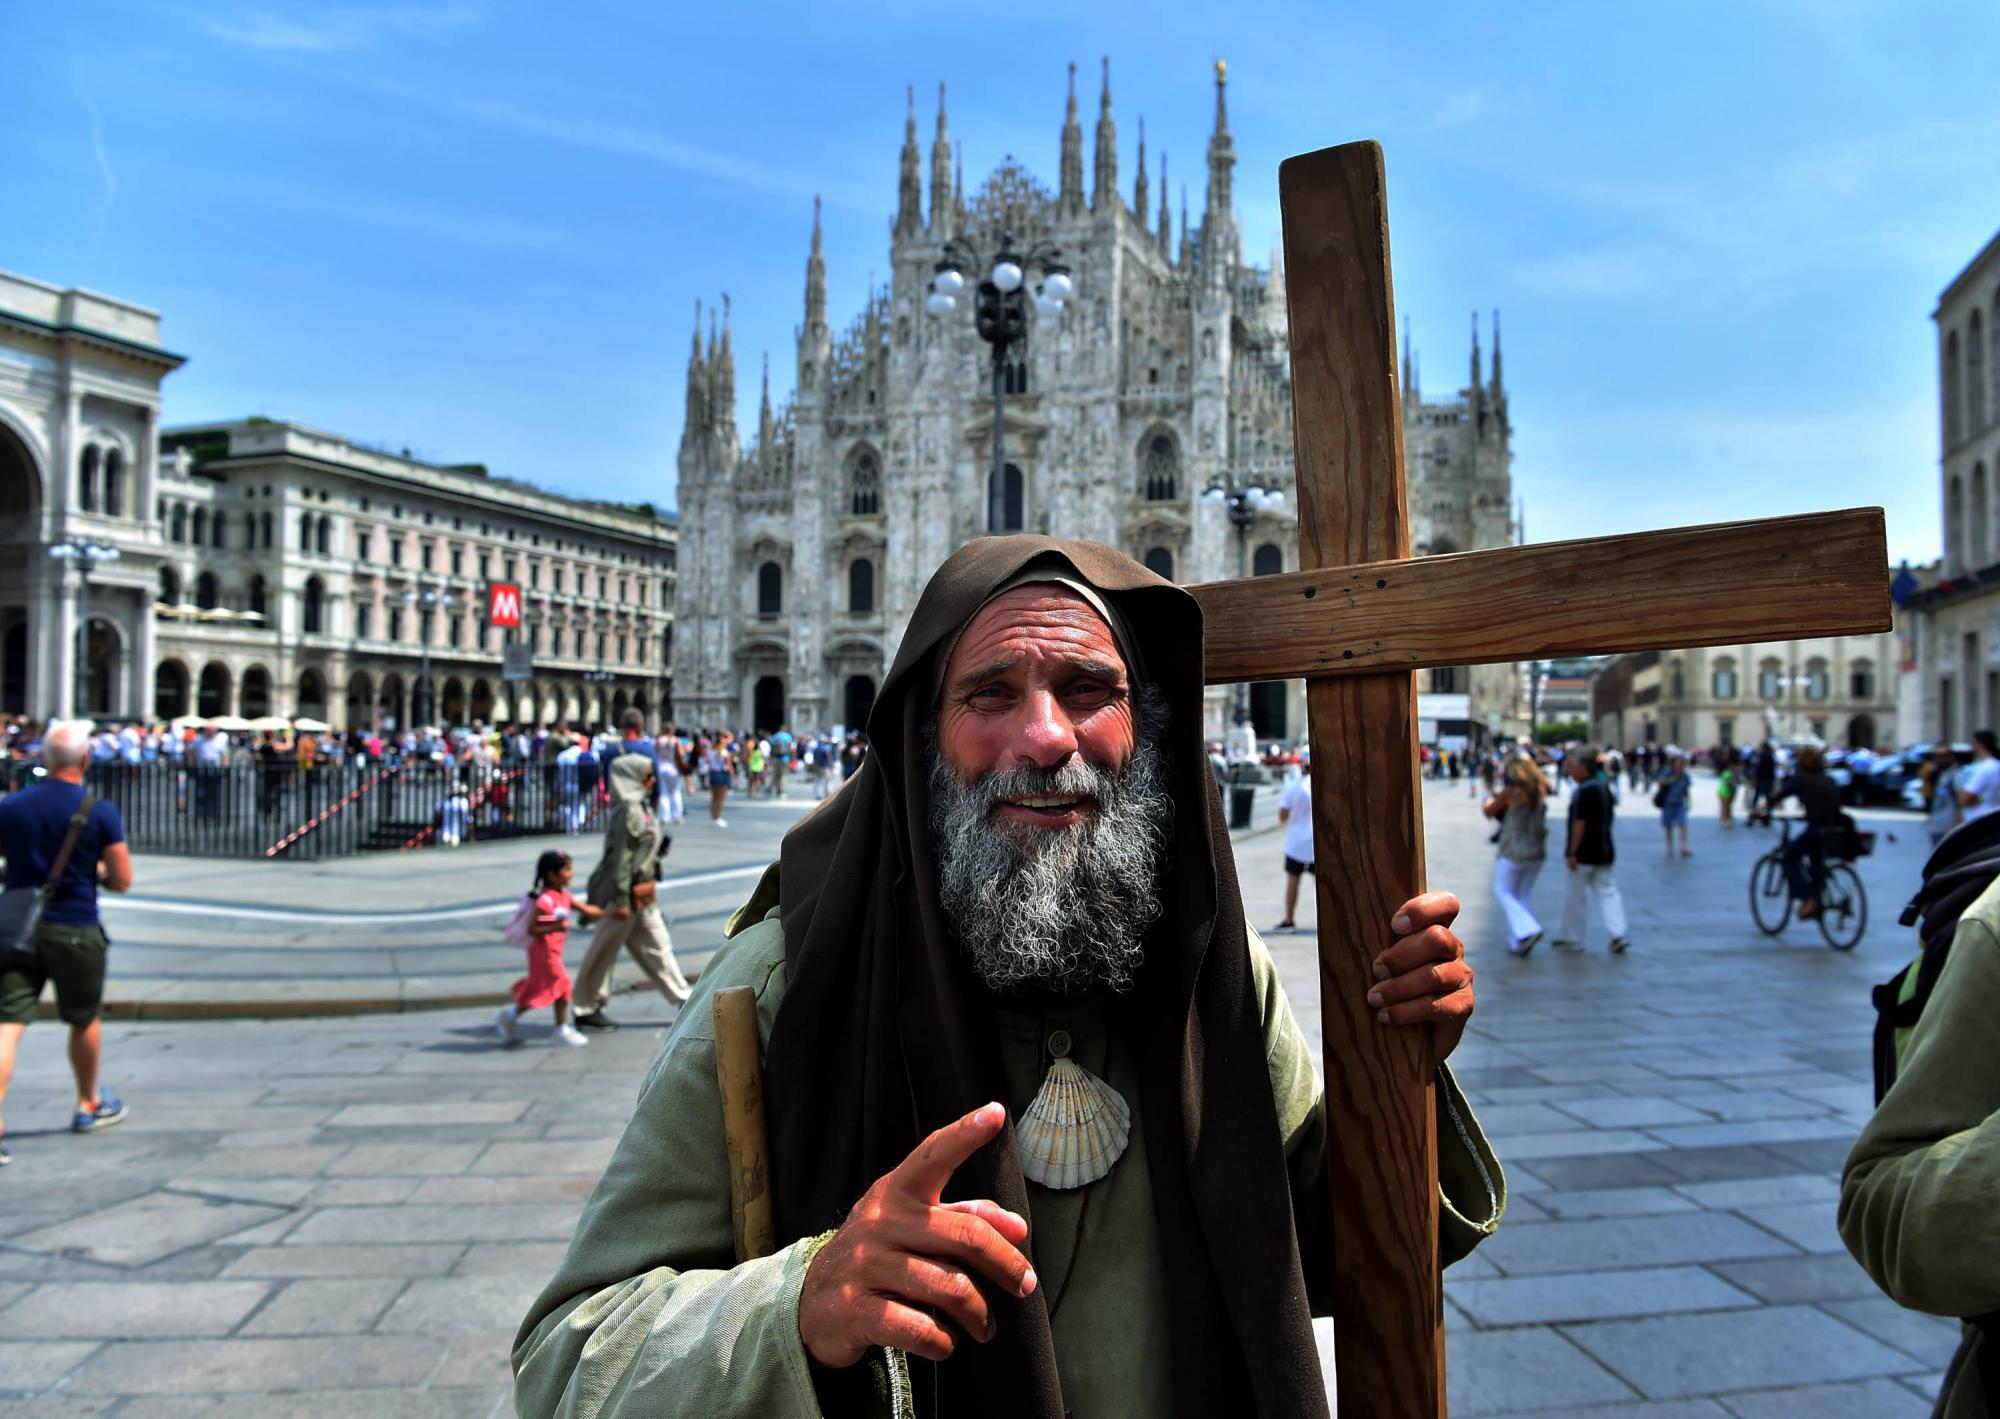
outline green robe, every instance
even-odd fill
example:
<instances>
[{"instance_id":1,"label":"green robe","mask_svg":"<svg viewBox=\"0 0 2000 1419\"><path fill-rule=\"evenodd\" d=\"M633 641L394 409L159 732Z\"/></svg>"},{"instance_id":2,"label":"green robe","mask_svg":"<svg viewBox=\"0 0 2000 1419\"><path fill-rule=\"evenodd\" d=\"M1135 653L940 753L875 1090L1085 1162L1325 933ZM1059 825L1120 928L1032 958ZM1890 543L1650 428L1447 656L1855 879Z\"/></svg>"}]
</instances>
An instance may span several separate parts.
<instances>
[{"instance_id":1,"label":"green robe","mask_svg":"<svg viewBox=\"0 0 2000 1419\"><path fill-rule=\"evenodd\" d=\"M1962 915L1934 992L1915 1025L1895 1083L1859 1137L1845 1167L1838 1224L1844 1241L1878 1285L1904 1307L1945 1316L1968 1317L2000 1312L2000 1082L2000 884L1995 883ZM1969 1325L1941 1392L1936 1412L1943 1419L1983 1419L2000 1411L2000 1394L1988 1394L1981 1373L1982 1357L1994 1340Z\"/></svg>"},{"instance_id":2,"label":"green robe","mask_svg":"<svg viewBox=\"0 0 2000 1419\"><path fill-rule=\"evenodd\" d=\"M642 1088L637 1110L581 1218L564 1264L530 1311L513 1349L518 1414L593 1419L734 1414L803 1419L821 1412L796 1318L804 1274L821 1238L801 1239L760 1260L734 1265L725 1145L716 1082L710 997L716 989L748 985L757 991L759 1038L767 1043L786 984L783 935L775 908L731 939L709 963ZM1084 1419L1172 1414L1166 1273L1156 1231L1134 1059L1114 1049L1099 1010L1080 1005L1036 1014L1002 1009L998 1015L1008 1109L1017 1118L1041 1084L1045 1035L1058 1026L1071 1032L1076 1062L1104 1076L1134 1105L1129 1148L1107 1177L1091 1188L1061 1193L1030 1184L1030 1242L1040 1285L1048 1299L1065 1402ZM1252 932L1250 946L1270 1074L1293 1187L1308 1289L1316 1314L1330 1312L1332 1285L1321 1088L1265 946ZM1440 1250L1449 1265L1496 1229L1506 1201L1502 1172L1448 1070L1439 1072Z\"/></svg>"}]
</instances>

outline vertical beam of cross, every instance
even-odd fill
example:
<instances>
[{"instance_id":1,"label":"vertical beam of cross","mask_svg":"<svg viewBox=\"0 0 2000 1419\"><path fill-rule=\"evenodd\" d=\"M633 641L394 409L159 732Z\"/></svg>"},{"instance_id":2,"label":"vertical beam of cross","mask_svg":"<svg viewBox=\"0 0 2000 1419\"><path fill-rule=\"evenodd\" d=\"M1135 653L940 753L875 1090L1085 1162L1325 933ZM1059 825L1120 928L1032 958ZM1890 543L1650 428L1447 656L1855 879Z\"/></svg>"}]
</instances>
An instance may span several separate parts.
<instances>
[{"instance_id":1,"label":"vertical beam of cross","mask_svg":"<svg viewBox=\"0 0 2000 1419\"><path fill-rule=\"evenodd\" d=\"M1425 878L1413 676L1401 670L1310 680L1307 689L1334 1245L1336 1381L1341 1412L1378 1419L1434 1419L1446 1409L1431 1030L1381 1027L1365 1003L1374 956L1396 907L1423 889ZM1304 570L1410 557L1383 164L1380 145L1365 141L1295 157L1281 164L1279 179L1288 291L1301 559Z\"/></svg>"}]
</instances>

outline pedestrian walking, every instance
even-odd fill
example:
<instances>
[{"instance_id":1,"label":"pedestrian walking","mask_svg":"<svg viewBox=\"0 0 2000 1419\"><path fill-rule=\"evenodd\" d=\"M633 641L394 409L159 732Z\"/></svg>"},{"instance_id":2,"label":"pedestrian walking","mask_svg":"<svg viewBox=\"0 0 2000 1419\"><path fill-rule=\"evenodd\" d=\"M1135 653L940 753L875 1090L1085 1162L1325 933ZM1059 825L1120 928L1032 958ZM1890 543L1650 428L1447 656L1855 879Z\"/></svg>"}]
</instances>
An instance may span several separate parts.
<instances>
[{"instance_id":1,"label":"pedestrian walking","mask_svg":"<svg viewBox=\"0 0 2000 1419\"><path fill-rule=\"evenodd\" d=\"M626 949L671 1005L679 1006L691 992L674 956L670 935L656 900L659 865L671 845L651 807L657 792L653 760L641 754L626 754L613 761L608 775L613 801L607 820L604 853L588 884L588 902L604 914L582 964L575 986L578 1028L608 1030L618 1027L605 1013L618 951Z\"/></svg>"},{"instance_id":2,"label":"pedestrian walking","mask_svg":"<svg viewBox=\"0 0 2000 1419\"><path fill-rule=\"evenodd\" d=\"M132 884L132 865L122 820L114 805L92 798L82 785L90 735L85 721L56 721L40 741L45 779L0 798L0 849L6 856L6 895L27 905L38 892L42 901L40 920L26 940L0 941L0 1106L4 1103L20 1041L46 987L53 983L59 1018L70 1027L68 1057L77 1089L71 1130L85 1134L116 1124L127 1116L125 1104L99 1086L101 1055L100 1012L109 944L96 907L99 888L123 894ZM0 1118L0 1166L10 1161Z\"/></svg>"},{"instance_id":3,"label":"pedestrian walking","mask_svg":"<svg viewBox=\"0 0 2000 1419\"><path fill-rule=\"evenodd\" d=\"M697 745L697 760L702 778L708 790L710 819L713 827L724 828L728 825L723 815L724 805L732 784L732 777L727 756L717 739L705 736Z\"/></svg>"},{"instance_id":4,"label":"pedestrian walking","mask_svg":"<svg viewBox=\"0 0 2000 1419\"><path fill-rule=\"evenodd\" d=\"M668 723L655 744L655 758L659 784L659 813L663 823L670 825L683 823L685 814L684 791L684 764L682 746L673 724Z\"/></svg>"},{"instance_id":5,"label":"pedestrian walking","mask_svg":"<svg viewBox=\"0 0 2000 1419\"><path fill-rule=\"evenodd\" d=\"M527 974L512 986L514 1004L500 1008L495 1017L496 1030L505 1045L519 1044L519 1018L528 1011L550 1007L555 1023L554 1043L571 1047L587 1046L588 1040L569 1022L573 989L563 958L571 912L590 920L604 915L598 906L574 903L570 890L574 869L569 853L550 849L539 857L533 883L515 916L520 927L513 943L525 949Z\"/></svg>"},{"instance_id":6,"label":"pedestrian walking","mask_svg":"<svg viewBox=\"0 0 2000 1419\"><path fill-rule=\"evenodd\" d=\"M1667 752L1665 769L1660 777L1652 800L1660 812L1668 861L1675 858L1674 837L1677 828L1680 836L1680 857L1684 859L1692 856L1689 844L1689 802L1691 783L1686 756L1682 751L1676 749Z\"/></svg>"},{"instance_id":7,"label":"pedestrian walking","mask_svg":"<svg viewBox=\"0 0 2000 1419\"><path fill-rule=\"evenodd\" d=\"M1285 914L1274 930L1295 931L1295 913L1303 874L1315 871L1315 850L1312 823L1312 802L1310 788L1310 752L1301 755L1299 776L1286 785L1280 797L1278 816L1284 827Z\"/></svg>"},{"instance_id":8,"label":"pedestrian walking","mask_svg":"<svg viewBox=\"0 0 2000 1419\"><path fill-rule=\"evenodd\" d=\"M825 735L815 734L807 747L806 758L809 784L816 800L824 800L831 790L831 778L835 757L833 745Z\"/></svg>"},{"instance_id":9,"label":"pedestrian walking","mask_svg":"<svg viewBox=\"0 0 2000 1419\"><path fill-rule=\"evenodd\" d=\"M1955 787L1957 800L1961 810L1960 822L1969 823L2000 810L2000 739L1991 729L1981 729L1973 733L1972 762L1959 771Z\"/></svg>"},{"instance_id":10,"label":"pedestrian walking","mask_svg":"<svg viewBox=\"0 0 2000 1419\"><path fill-rule=\"evenodd\" d=\"M1532 758L1520 753L1506 763L1503 786L1484 804L1484 815L1499 821L1494 887L1507 924L1509 953L1525 957L1541 939L1544 931L1530 904L1532 888L1546 858L1546 801L1552 786Z\"/></svg>"},{"instance_id":11,"label":"pedestrian walking","mask_svg":"<svg viewBox=\"0 0 2000 1419\"><path fill-rule=\"evenodd\" d=\"M1920 773L1925 792L1927 815L1927 827L1931 844L1934 848L1961 820L1956 788L1959 770L1955 753L1948 743L1938 743Z\"/></svg>"},{"instance_id":12,"label":"pedestrian walking","mask_svg":"<svg viewBox=\"0 0 2000 1419\"><path fill-rule=\"evenodd\" d=\"M1565 758L1565 769L1575 786L1569 804L1566 859L1569 875L1561 935L1551 943L1559 950L1581 951L1586 925L1586 898L1595 903L1610 936L1609 949L1614 954L1623 953L1629 945L1627 921L1621 894L1613 875L1615 806L1609 787L1602 775L1595 750L1579 746Z\"/></svg>"},{"instance_id":13,"label":"pedestrian walking","mask_svg":"<svg viewBox=\"0 0 2000 1419\"><path fill-rule=\"evenodd\" d=\"M1717 786L1720 825L1726 830L1733 827L1733 802L1737 789L1737 762L1734 750L1726 751L1721 760Z\"/></svg>"},{"instance_id":14,"label":"pedestrian walking","mask_svg":"<svg viewBox=\"0 0 2000 1419\"><path fill-rule=\"evenodd\" d=\"M771 735L769 742L772 797L779 798L785 797L786 781L790 772L792 756L795 740L788 727L781 724L777 731Z\"/></svg>"},{"instance_id":15,"label":"pedestrian walking","mask_svg":"<svg viewBox=\"0 0 2000 1419\"><path fill-rule=\"evenodd\" d=\"M769 744L760 729L750 735L746 756L746 797L753 798L757 796L760 786L763 786L768 764Z\"/></svg>"},{"instance_id":16,"label":"pedestrian walking","mask_svg":"<svg viewBox=\"0 0 2000 1419\"><path fill-rule=\"evenodd\" d=\"M1747 818L1748 824L1769 827L1771 799L1776 787L1777 777L1777 756L1771 744L1764 740L1753 753L1750 767L1752 784L1751 802Z\"/></svg>"}]
</instances>

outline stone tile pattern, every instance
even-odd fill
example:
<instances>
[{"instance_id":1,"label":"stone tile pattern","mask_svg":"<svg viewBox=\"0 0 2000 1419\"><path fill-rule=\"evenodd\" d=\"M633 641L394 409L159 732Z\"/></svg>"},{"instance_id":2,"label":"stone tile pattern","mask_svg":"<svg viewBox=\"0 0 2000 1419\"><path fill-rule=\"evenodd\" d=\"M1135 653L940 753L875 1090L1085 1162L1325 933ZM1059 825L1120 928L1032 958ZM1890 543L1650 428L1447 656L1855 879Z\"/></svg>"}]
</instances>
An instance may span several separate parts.
<instances>
[{"instance_id":1,"label":"stone tile pattern","mask_svg":"<svg viewBox=\"0 0 2000 1419\"><path fill-rule=\"evenodd\" d=\"M520 1050L498 1049L481 1011L313 1021L114 1024L107 1029L109 1077L135 1105L128 1125L87 1139L69 1136L59 1035L31 1029L7 1108L16 1162L0 1179L0 1412L147 1414L479 1416L508 1412L506 1356L514 1327L556 1263L664 1035L661 1003L634 995L618 1002L629 1028L577 1052L550 1047L543 1015ZM1431 882L1466 899L1460 925L1480 974L1480 1013L1454 1064L1506 1164L1515 1206L1500 1234L1447 1277L1452 1413L1726 1419L1780 1414L1922 1416L1956 1337L1953 1323L1904 1311L1882 1298L1832 1237L1838 1168L1868 1106L1869 987L1907 959L1908 942L1891 917L1922 857L1916 821L1885 817L1900 839L1861 866L1877 905L1870 937L1843 957L1800 930L1766 940L1748 924L1742 884L1769 836L1716 828L1701 784L1693 861L1664 863L1651 814L1638 806L1620 822L1620 876L1634 924L1631 954L1609 958L1597 927L1588 955L1507 958L1487 883L1491 850L1462 784L1427 788ZM1238 842L1239 868L1253 924L1276 920L1282 885L1279 838L1268 833ZM1312 938L1271 937L1297 1016L1317 1047L1319 1016ZM1563 885L1559 860L1534 899L1553 928ZM429 901L391 881L377 898Z\"/></svg>"}]
</instances>

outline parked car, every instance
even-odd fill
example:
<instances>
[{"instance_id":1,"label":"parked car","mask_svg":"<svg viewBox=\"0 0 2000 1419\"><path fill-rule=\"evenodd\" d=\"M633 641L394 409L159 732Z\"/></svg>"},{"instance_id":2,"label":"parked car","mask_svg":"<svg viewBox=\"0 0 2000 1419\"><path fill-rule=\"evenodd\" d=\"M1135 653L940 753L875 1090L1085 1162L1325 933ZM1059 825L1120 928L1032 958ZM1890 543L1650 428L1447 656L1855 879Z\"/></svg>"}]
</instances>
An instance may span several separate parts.
<instances>
[{"instance_id":1,"label":"parked car","mask_svg":"<svg viewBox=\"0 0 2000 1419\"><path fill-rule=\"evenodd\" d=\"M1907 806L1905 792L1910 785L1916 785L1919 798L1916 806L1921 807L1920 771L1923 763L1932 755L1932 745L1919 743L1894 753L1876 757L1862 781L1862 802L1867 803L1883 803Z\"/></svg>"}]
</instances>

